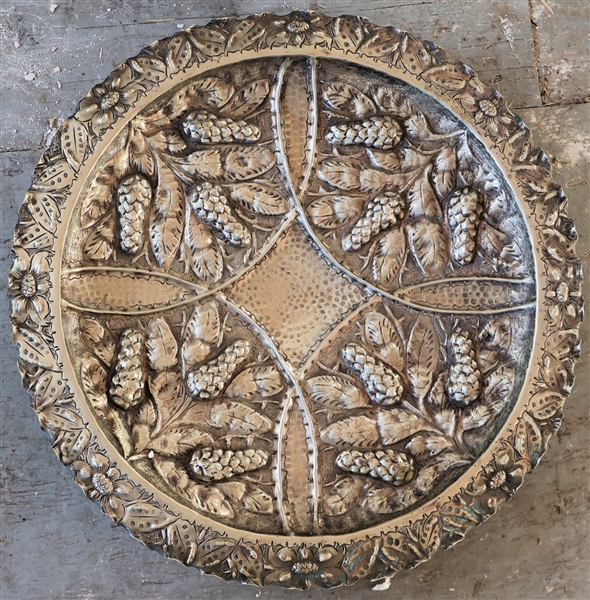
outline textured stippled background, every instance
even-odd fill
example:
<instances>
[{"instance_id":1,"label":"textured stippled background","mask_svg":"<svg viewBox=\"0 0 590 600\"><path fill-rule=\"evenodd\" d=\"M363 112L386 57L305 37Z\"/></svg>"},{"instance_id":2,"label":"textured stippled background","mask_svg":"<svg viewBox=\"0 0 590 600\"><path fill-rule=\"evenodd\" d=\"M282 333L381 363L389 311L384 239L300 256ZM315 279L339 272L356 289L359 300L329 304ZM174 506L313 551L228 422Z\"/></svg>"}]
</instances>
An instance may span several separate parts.
<instances>
[{"instance_id":1,"label":"textured stippled background","mask_svg":"<svg viewBox=\"0 0 590 600\"><path fill-rule=\"evenodd\" d=\"M464 542L414 570L396 575L388 591L374 592L366 581L350 589L287 591L273 587L261 590L204 576L148 550L99 511L99 506L88 501L55 457L22 388L16 367L16 350L11 344L6 283L12 235L18 211L38 158L62 120L72 114L78 100L125 58L135 55L147 44L194 24L204 25L210 18L311 8L333 15L356 12L382 25L392 24L434 41L476 70L483 80L496 86L531 129L536 140L553 160L555 177L565 188L581 239L577 251L588 266L589 161L590 151L589 56L590 2L573 0L324 0L320 3L279 1L33 0L14 2L0 0L2 84L1 91L1 232L0 277L2 366L0 388L1 599L9 600L57 598L128 599L335 599L500 599L589 598L589 408L588 321L583 326L583 350L575 390L566 406L564 423L538 468L529 475L520 491L489 521L473 530ZM585 294L589 298L590 270L587 266Z\"/></svg>"}]
</instances>

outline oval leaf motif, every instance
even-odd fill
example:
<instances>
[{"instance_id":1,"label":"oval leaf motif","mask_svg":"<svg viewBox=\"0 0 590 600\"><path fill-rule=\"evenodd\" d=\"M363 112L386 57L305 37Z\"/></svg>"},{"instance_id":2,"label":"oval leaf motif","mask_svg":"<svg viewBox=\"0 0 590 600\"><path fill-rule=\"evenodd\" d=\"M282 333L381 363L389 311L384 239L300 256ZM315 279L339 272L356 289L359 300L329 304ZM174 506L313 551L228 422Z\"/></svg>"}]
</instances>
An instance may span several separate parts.
<instances>
[{"instance_id":1,"label":"oval leaf motif","mask_svg":"<svg viewBox=\"0 0 590 600\"><path fill-rule=\"evenodd\" d=\"M166 457L177 456L187 452L199 445L205 445L214 444L215 440L211 435L192 426L166 428L162 434L149 440L146 447Z\"/></svg>"},{"instance_id":2,"label":"oval leaf motif","mask_svg":"<svg viewBox=\"0 0 590 600\"><path fill-rule=\"evenodd\" d=\"M199 179L213 180L222 183L231 183L253 179L262 175L274 167L276 163L276 156L270 149L260 146L248 146L228 145L222 148L217 147L204 150L198 150L185 157L169 158L172 163L190 180Z\"/></svg>"},{"instance_id":3,"label":"oval leaf motif","mask_svg":"<svg viewBox=\"0 0 590 600\"><path fill-rule=\"evenodd\" d=\"M405 372L405 346L399 332L399 324L394 324L390 319L379 313L371 312L365 316L365 335L371 351L400 373Z\"/></svg>"},{"instance_id":4,"label":"oval leaf motif","mask_svg":"<svg viewBox=\"0 0 590 600\"><path fill-rule=\"evenodd\" d=\"M166 55L166 62L169 74L174 74L186 68L191 60L192 54L192 47L185 35L181 33L176 35L169 41L168 48Z\"/></svg>"},{"instance_id":5,"label":"oval leaf motif","mask_svg":"<svg viewBox=\"0 0 590 600\"><path fill-rule=\"evenodd\" d=\"M550 419L552 417L562 408L565 401L565 396L555 391L545 391L543 392L539 392L532 397L530 405L531 406L530 411L532 416L537 419L542 420Z\"/></svg>"},{"instance_id":6,"label":"oval leaf motif","mask_svg":"<svg viewBox=\"0 0 590 600\"><path fill-rule=\"evenodd\" d=\"M325 443L333 445L351 445L359 447L372 447L379 442L379 433L376 422L363 414L358 416L351 416L333 423L321 431L321 440Z\"/></svg>"},{"instance_id":7,"label":"oval leaf motif","mask_svg":"<svg viewBox=\"0 0 590 600\"><path fill-rule=\"evenodd\" d=\"M360 477L353 477L349 476L342 479L335 483L323 500L323 506L326 513L331 516L337 516L345 514L354 508L360 503L361 494L367 482Z\"/></svg>"},{"instance_id":8,"label":"oval leaf motif","mask_svg":"<svg viewBox=\"0 0 590 600\"><path fill-rule=\"evenodd\" d=\"M364 392L355 384L346 378L342 377L326 375L309 378L304 385L305 389L313 401L334 410L362 408L366 408L372 405Z\"/></svg>"},{"instance_id":9,"label":"oval leaf motif","mask_svg":"<svg viewBox=\"0 0 590 600\"><path fill-rule=\"evenodd\" d=\"M423 314L415 322L410 333L408 345L408 376L414 394L418 400L423 401L431 387L438 367L440 343L431 318Z\"/></svg>"},{"instance_id":10,"label":"oval leaf motif","mask_svg":"<svg viewBox=\"0 0 590 600\"><path fill-rule=\"evenodd\" d=\"M538 461L544 450L544 443L541 431L538 425L528 412L525 412L522 417L518 422L514 436L514 446L520 456L528 460L534 466Z\"/></svg>"},{"instance_id":11,"label":"oval leaf motif","mask_svg":"<svg viewBox=\"0 0 590 600\"><path fill-rule=\"evenodd\" d=\"M372 263L372 272L374 280L387 290L391 287L400 272L406 260L406 237L403 229L399 228L386 232L380 239L376 245Z\"/></svg>"},{"instance_id":12,"label":"oval leaf motif","mask_svg":"<svg viewBox=\"0 0 590 600\"><path fill-rule=\"evenodd\" d=\"M84 254L86 258L97 261L106 261L112 254L114 249L116 228L115 216L113 212L109 211L98 223L90 234L84 246Z\"/></svg>"},{"instance_id":13,"label":"oval leaf motif","mask_svg":"<svg viewBox=\"0 0 590 600\"><path fill-rule=\"evenodd\" d=\"M60 190L71 185L73 181L75 173L68 161L62 158L57 158L45 166L42 170L35 178L33 182L32 188L38 190L45 191Z\"/></svg>"},{"instance_id":14,"label":"oval leaf motif","mask_svg":"<svg viewBox=\"0 0 590 600\"><path fill-rule=\"evenodd\" d=\"M270 82L266 79L261 79L248 84L236 91L232 97L223 108L223 113L227 114L236 119L245 117L253 112L262 104L269 94L270 88Z\"/></svg>"},{"instance_id":15,"label":"oval leaf motif","mask_svg":"<svg viewBox=\"0 0 590 600\"><path fill-rule=\"evenodd\" d=\"M26 194L23 204L35 222L48 232L54 234L57 227L57 222L59 215L57 204L50 194L42 192L37 192L29 190Z\"/></svg>"},{"instance_id":16,"label":"oval leaf motif","mask_svg":"<svg viewBox=\"0 0 590 600\"><path fill-rule=\"evenodd\" d=\"M215 344L217 344L221 334L221 325L218 306L214 301L208 301L195 307L187 324L182 345L182 357L184 365L184 369L188 371L196 364L205 360L210 354Z\"/></svg>"},{"instance_id":17,"label":"oval leaf motif","mask_svg":"<svg viewBox=\"0 0 590 600\"><path fill-rule=\"evenodd\" d=\"M116 343L113 335L97 321L87 316L81 316L79 322L80 331L83 339L89 349L95 353L98 357L107 367L111 367L116 351Z\"/></svg>"},{"instance_id":18,"label":"oval leaf motif","mask_svg":"<svg viewBox=\"0 0 590 600\"><path fill-rule=\"evenodd\" d=\"M424 171L423 175L417 179L408 191L408 218L415 218L425 217L438 220L442 219L442 210L431 184L429 180L429 174L431 170L430 164Z\"/></svg>"},{"instance_id":19,"label":"oval leaf motif","mask_svg":"<svg viewBox=\"0 0 590 600\"><path fill-rule=\"evenodd\" d=\"M141 532L160 529L178 519L176 515L167 512L151 503L145 502L138 502L127 506L122 521L123 524L132 531Z\"/></svg>"},{"instance_id":20,"label":"oval leaf motif","mask_svg":"<svg viewBox=\"0 0 590 600\"><path fill-rule=\"evenodd\" d=\"M509 364L503 364L487 376L484 382L483 393L483 399L486 405L488 406L496 413L501 410L508 400L512 391L515 382L516 374L514 367Z\"/></svg>"},{"instance_id":21,"label":"oval leaf motif","mask_svg":"<svg viewBox=\"0 0 590 600\"><path fill-rule=\"evenodd\" d=\"M456 187L457 160L456 151L451 146L445 146L437 155L435 161L435 165L432 177L434 185L440 199L444 199Z\"/></svg>"},{"instance_id":22,"label":"oval leaf motif","mask_svg":"<svg viewBox=\"0 0 590 600\"><path fill-rule=\"evenodd\" d=\"M23 327L13 329L13 341L17 346L19 351L19 355L22 360L34 365L53 371L58 371L58 367L54 356L48 344L41 334Z\"/></svg>"},{"instance_id":23,"label":"oval leaf motif","mask_svg":"<svg viewBox=\"0 0 590 600\"><path fill-rule=\"evenodd\" d=\"M171 369L177 365L177 359L178 345L174 336L172 333L168 324L163 318L154 318L148 324L146 330L146 344L148 361L152 370L157 371L162 371Z\"/></svg>"},{"instance_id":24,"label":"oval leaf motif","mask_svg":"<svg viewBox=\"0 0 590 600\"><path fill-rule=\"evenodd\" d=\"M107 373L95 357L90 354L86 354L82 359L80 374L81 374L82 386L87 397L95 410L101 414L106 413L107 403L107 384L108 380Z\"/></svg>"},{"instance_id":25,"label":"oval leaf motif","mask_svg":"<svg viewBox=\"0 0 590 600\"><path fill-rule=\"evenodd\" d=\"M248 367L238 374L227 389L225 395L230 398L249 400L257 396L264 398L268 398L277 394L283 390L285 386L282 376L276 367L272 365L273 366Z\"/></svg>"},{"instance_id":26,"label":"oval leaf motif","mask_svg":"<svg viewBox=\"0 0 590 600\"><path fill-rule=\"evenodd\" d=\"M375 167L396 172L400 170L400 160L398 154L392 151L385 151L367 148L367 153L369 158Z\"/></svg>"},{"instance_id":27,"label":"oval leaf motif","mask_svg":"<svg viewBox=\"0 0 590 600\"><path fill-rule=\"evenodd\" d=\"M484 222L481 228L479 239L479 247L481 252L496 268L502 272L512 271L516 273L520 272L523 266L523 258L521 249L516 242L505 233Z\"/></svg>"},{"instance_id":28,"label":"oval leaf motif","mask_svg":"<svg viewBox=\"0 0 590 600\"><path fill-rule=\"evenodd\" d=\"M386 411L384 410L380 411L378 418L379 429L385 445L391 445L399 442L422 431L437 431L427 420L406 409L400 408L395 408Z\"/></svg>"},{"instance_id":29,"label":"oval leaf motif","mask_svg":"<svg viewBox=\"0 0 590 600\"><path fill-rule=\"evenodd\" d=\"M88 145L88 132L85 126L79 121L72 117L68 119L62 124L61 133L61 147L65 157L73 169L77 171L80 167L85 158Z\"/></svg>"},{"instance_id":30,"label":"oval leaf motif","mask_svg":"<svg viewBox=\"0 0 590 600\"><path fill-rule=\"evenodd\" d=\"M272 422L265 416L246 405L235 402L230 402L226 404L215 404L211 410L211 422L214 427L225 428L230 433L237 435L250 435L254 433L264 433L272 429Z\"/></svg>"},{"instance_id":31,"label":"oval leaf motif","mask_svg":"<svg viewBox=\"0 0 590 600\"><path fill-rule=\"evenodd\" d=\"M149 227L149 234L152 251L159 265L165 267L169 266L174 259L182 238L182 233L184 224L185 198L184 188L172 171L161 159L157 159L158 182Z\"/></svg>"},{"instance_id":32,"label":"oval leaf motif","mask_svg":"<svg viewBox=\"0 0 590 600\"><path fill-rule=\"evenodd\" d=\"M192 211L187 210L187 214L184 235L184 240L186 255L185 257L195 275L201 280L206 283L213 283L219 281L223 273L224 262L217 240L211 231L207 226L194 216Z\"/></svg>"},{"instance_id":33,"label":"oval leaf motif","mask_svg":"<svg viewBox=\"0 0 590 600\"><path fill-rule=\"evenodd\" d=\"M255 182L244 182L246 183L236 184L231 187L230 192L232 200L241 206L257 214L270 215L274 216L285 214L289 209L289 204L287 199L268 185Z\"/></svg>"},{"instance_id":34,"label":"oval leaf motif","mask_svg":"<svg viewBox=\"0 0 590 600\"><path fill-rule=\"evenodd\" d=\"M335 81L324 84L322 88L324 102L328 108L336 111L345 113L356 118L362 118L375 113L376 109L375 105L372 100L357 88L349 84L342 82Z\"/></svg>"},{"instance_id":35,"label":"oval leaf motif","mask_svg":"<svg viewBox=\"0 0 590 600\"><path fill-rule=\"evenodd\" d=\"M415 223L411 223L407 226L410 245L415 258L420 268L427 276L431 277L442 274L445 270L450 257L450 248L447 233L444 226L438 222L431 221L425 218L420 218Z\"/></svg>"},{"instance_id":36,"label":"oval leaf motif","mask_svg":"<svg viewBox=\"0 0 590 600\"><path fill-rule=\"evenodd\" d=\"M323 229L336 229L344 227L355 221L361 214L364 202L362 197L357 196L335 195L323 196L315 200L308 206L306 211L309 216L312 223L317 226Z\"/></svg>"}]
</instances>

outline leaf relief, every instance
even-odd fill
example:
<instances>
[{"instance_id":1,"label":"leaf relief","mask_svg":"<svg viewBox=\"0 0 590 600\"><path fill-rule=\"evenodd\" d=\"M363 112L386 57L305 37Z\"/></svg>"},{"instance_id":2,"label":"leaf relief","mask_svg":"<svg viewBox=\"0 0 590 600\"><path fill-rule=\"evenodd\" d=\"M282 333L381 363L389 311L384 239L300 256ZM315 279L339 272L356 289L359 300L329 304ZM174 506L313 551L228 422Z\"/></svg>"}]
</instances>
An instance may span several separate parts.
<instances>
[{"instance_id":1,"label":"leaf relief","mask_svg":"<svg viewBox=\"0 0 590 600\"><path fill-rule=\"evenodd\" d=\"M366 408L371 406L369 399L359 386L348 378L342 376L320 375L309 379L305 381L304 388L313 401L331 410L349 410L359 408Z\"/></svg>"}]
</instances>

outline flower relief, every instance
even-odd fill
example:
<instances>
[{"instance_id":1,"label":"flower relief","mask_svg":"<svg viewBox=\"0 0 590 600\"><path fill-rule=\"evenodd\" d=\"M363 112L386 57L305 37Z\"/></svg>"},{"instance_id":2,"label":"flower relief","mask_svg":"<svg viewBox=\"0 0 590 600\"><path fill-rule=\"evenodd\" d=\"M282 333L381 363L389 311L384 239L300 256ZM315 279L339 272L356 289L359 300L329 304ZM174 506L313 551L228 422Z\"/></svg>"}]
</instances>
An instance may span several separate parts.
<instances>
[{"instance_id":1,"label":"flower relief","mask_svg":"<svg viewBox=\"0 0 590 600\"><path fill-rule=\"evenodd\" d=\"M133 485L128 481L123 479L119 470L111 465L109 459L104 455L94 452L89 452L88 461L75 461L72 466L76 473L74 478L91 500L99 502L105 513L118 522L123 518L125 511L125 503L135 499Z\"/></svg>"},{"instance_id":2,"label":"flower relief","mask_svg":"<svg viewBox=\"0 0 590 600\"><path fill-rule=\"evenodd\" d=\"M88 122L92 130L97 134L111 126L118 119L138 100L143 91L134 80L134 73L129 65L124 64L114 71L103 84L94 87L90 93L80 102L80 109L76 115L78 119L84 123Z\"/></svg>"},{"instance_id":3,"label":"flower relief","mask_svg":"<svg viewBox=\"0 0 590 600\"><path fill-rule=\"evenodd\" d=\"M298 46L319 44L326 45L332 41L326 29L326 25L332 20L324 16L316 13L312 14L296 11L284 17L277 17L269 26L266 41L269 47L285 45L289 44Z\"/></svg>"},{"instance_id":4,"label":"flower relief","mask_svg":"<svg viewBox=\"0 0 590 600\"><path fill-rule=\"evenodd\" d=\"M46 252L37 252L31 257L23 248L14 247L16 257L13 266L9 273L9 291L12 296L12 315L16 322L20 324L25 322L28 318L39 327L45 325L49 314L49 305L44 295L49 289L48 273L49 269L48 256Z\"/></svg>"},{"instance_id":5,"label":"flower relief","mask_svg":"<svg viewBox=\"0 0 590 600\"><path fill-rule=\"evenodd\" d=\"M513 118L505 104L504 100L500 94L495 90L490 90L480 82L477 78L473 78L469 83L470 89L457 97L462 107L473 115L475 123L482 126L493 138L501 137L502 138L506 137L508 133L507 127L513 122Z\"/></svg>"},{"instance_id":6,"label":"flower relief","mask_svg":"<svg viewBox=\"0 0 590 600\"><path fill-rule=\"evenodd\" d=\"M549 309L548 312L551 321L559 325L564 322L569 326L573 324L579 316L582 295L581 286L581 276L579 268L573 265L567 265L565 269L549 264L547 271L549 282L547 289L546 296Z\"/></svg>"},{"instance_id":7,"label":"flower relief","mask_svg":"<svg viewBox=\"0 0 590 600\"><path fill-rule=\"evenodd\" d=\"M308 590L312 585L322 585L326 587L331 587L342 584L345 579L345 572L338 566L344 555L332 546L325 546L318 548L310 548L302 545L298 547L271 548L269 555L270 561L275 568L265 579L265 584L274 583L279 583L284 586L291 586Z\"/></svg>"},{"instance_id":8,"label":"flower relief","mask_svg":"<svg viewBox=\"0 0 590 600\"><path fill-rule=\"evenodd\" d=\"M468 488L468 492L475 497L479 497L479 501L485 512L494 511L497 504L511 496L521 484L530 465L526 459L516 460L514 449L511 444L505 444L494 458L491 464L484 467Z\"/></svg>"}]
</instances>

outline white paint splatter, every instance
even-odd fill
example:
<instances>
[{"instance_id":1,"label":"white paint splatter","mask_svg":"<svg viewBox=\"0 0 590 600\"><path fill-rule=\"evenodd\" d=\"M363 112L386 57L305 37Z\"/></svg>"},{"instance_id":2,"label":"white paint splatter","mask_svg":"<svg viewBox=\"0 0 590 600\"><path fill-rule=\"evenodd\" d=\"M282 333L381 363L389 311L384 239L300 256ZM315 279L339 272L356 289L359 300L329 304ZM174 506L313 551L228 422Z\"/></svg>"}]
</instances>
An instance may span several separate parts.
<instances>
[{"instance_id":1,"label":"white paint splatter","mask_svg":"<svg viewBox=\"0 0 590 600\"><path fill-rule=\"evenodd\" d=\"M373 586L372 590L375 591L385 591L389 589L391 585L391 577L386 577L383 581L382 583L379 583L374 586Z\"/></svg>"},{"instance_id":2,"label":"white paint splatter","mask_svg":"<svg viewBox=\"0 0 590 600\"><path fill-rule=\"evenodd\" d=\"M500 21L506 38L510 45L511 49L514 49L514 32L512 24L506 16L500 14Z\"/></svg>"}]
</instances>

